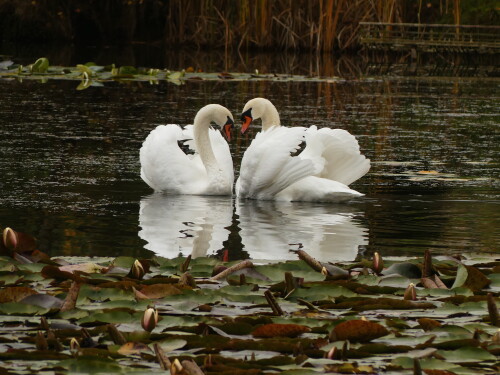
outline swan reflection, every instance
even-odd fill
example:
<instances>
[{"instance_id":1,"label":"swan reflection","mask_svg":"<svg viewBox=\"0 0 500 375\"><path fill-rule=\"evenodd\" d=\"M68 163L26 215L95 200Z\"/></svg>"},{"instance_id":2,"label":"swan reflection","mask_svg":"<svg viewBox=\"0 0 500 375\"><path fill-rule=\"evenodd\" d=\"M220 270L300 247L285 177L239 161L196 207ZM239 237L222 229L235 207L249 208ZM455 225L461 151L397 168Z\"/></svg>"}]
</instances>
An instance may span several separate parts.
<instances>
[{"instance_id":1,"label":"swan reflection","mask_svg":"<svg viewBox=\"0 0 500 375\"><path fill-rule=\"evenodd\" d=\"M355 219L358 213L348 206L342 205L277 202L269 201L254 201L246 200L237 202L236 212L239 216L240 235L246 252L254 259L279 260L298 259L293 250L298 250L300 246L312 256L321 261L351 261L355 259L358 253L359 246L368 245L368 229Z\"/></svg>"},{"instance_id":2,"label":"swan reflection","mask_svg":"<svg viewBox=\"0 0 500 375\"><path fill-rule=\"evenodd\" d=\"M145 248L152 251L158 255L168 258L191 255L193 258L210 255L223 248L223 241L228 240L229 232L226 228L231 225L233 212L233 200L229 197L178 195L164 195L157 193L143 198L140 203L139 222L140 228L139 237L147 241Z\"/></svg>"},{"instance_id":3,"label":"swan reflection","mask_svg":"<svg viewBox=\"0 0 500 375\"><path fill-rule=\"evenodd\" d=\"M321 261L351 261L356 258L360 246L368 245L368 230L356 218L360 213L346 205L299 203L245 200L236 201L236 208L232 199L228 197L182 195L164 195L155 193L142 199L140 205L139 220L140 230L138 235L148 243L144 247L161 256L169 258L191 255L195 257L215 255L223 248L228 248L230 259L294 260L298 259L293 250L304 249L312 256ZM233 224L233 213L236 209L236 220ZM232 225L233 233L228 230Z\"/></svg>"}]
</instances>

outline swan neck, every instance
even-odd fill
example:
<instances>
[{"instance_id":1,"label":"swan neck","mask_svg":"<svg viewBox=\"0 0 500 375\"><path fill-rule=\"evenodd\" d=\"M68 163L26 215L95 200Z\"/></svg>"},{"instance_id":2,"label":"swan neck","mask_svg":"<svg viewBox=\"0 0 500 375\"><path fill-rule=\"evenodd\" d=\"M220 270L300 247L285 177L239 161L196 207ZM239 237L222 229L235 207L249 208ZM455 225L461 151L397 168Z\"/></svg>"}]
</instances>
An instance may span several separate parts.
<instances>
[{"instance_id":1,"label":"swan neck","mask_svg":"<svg viewBox=\"0 0 500 375\"><path fill-rule=\"evenodd\" d=\"M200 158L206 169L208 174L218 169L218 164L214 154L210 140L209 134L210 122L206 116L202 116L201 118L197 117L194 124L194 138L197 150L200 156Z\"/></svg>"},{"instance_id":2,"label":"swan neck","mask_svg":"<svg viewBox=\"0 0 500 375\"><path fill-rule=\"evenodd\" d=\"M262 123L262 130L264 131L268 129L273 126L280 126L280 119L279 114L276 108L272 103L268 102L265 107L261 117Z\"/></svg>"}]
</instances>

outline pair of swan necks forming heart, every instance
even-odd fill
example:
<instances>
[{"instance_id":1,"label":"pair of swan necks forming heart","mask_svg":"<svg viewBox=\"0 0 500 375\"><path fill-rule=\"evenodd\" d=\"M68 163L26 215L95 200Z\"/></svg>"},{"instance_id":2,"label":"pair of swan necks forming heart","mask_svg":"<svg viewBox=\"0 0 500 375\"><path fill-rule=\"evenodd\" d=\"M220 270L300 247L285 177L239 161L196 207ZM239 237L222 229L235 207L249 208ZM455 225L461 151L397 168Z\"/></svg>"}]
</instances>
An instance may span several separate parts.
<instances>
[{"instance_id":1,"label":"pair of swan necks forming heart","mask_svg":"<svg viewBox=\"0 0 500 375\"><path fill-rule=\"evenodd\" d=\"M236 195L241 198L268 200L338 202L364 195L346 186L368 173L371 161L361 154L356 138L345 130L312 127L281 127L278 111L268 99L254 98L245 105L241 117L243 122L242 133L246 131L252 121L261 118L262 128L245 152L241 163L240 174L235 186ZM194 125L188 125L183 129L177 125L160 125L149 134L140 150L141 176L155 191L178 194L221 195L231 195L234 178L232 159L228 145L220 133L209 126L212 121L223 127L223 131L227 133L232 116L226 108L214 103L200 109L194 120ZM178 147L178 142L185 142L195 155L187 155ZM300 154L293 156L304 141L306 146Z\"/></svg>"}]
</instances>

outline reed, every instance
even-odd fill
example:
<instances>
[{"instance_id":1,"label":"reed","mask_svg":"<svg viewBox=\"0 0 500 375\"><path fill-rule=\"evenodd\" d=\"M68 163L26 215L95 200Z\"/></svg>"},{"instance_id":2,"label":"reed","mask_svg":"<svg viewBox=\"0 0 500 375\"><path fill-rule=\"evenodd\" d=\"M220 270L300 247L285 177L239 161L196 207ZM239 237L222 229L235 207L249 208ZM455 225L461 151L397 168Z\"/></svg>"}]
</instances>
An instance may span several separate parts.
<instances>
[{"instance_id":1,"label":"reed","mask_svg":"<svg viewBox=\"0 0 500 375\"><path fill-rule=\"evenodd\" d=\"M264 49L281 49L329 51L335 49L349 49L357 46L359 22L366 21L392 22L396 20L404 21L403 16L408 5L406 1L398 0L249 0L234 1L228 0L173 0L168 3L165 40L169 44L177 44L192 43L198 46L219 46L243 48L254 47Z\"/></svg>"},{"instance_id":2,"label":"reed","mask_svg":"<svg viewBox=\"0 0 500 375\"><path fill-rule=\"evenodd\" d=\"M477 0L420 0L416 1L398 0L111 0L104 2L100 0L0 0L0 35L5 39L83 39L97 39L105 43L126 42L139 39L160 40L169 45L192 45L200 47L218 47L242 49L253 48L272 50L303 50L324 51L354 49L359 46L359 23L364 21L381 22L435 23L445 19L458 24L462 23L464 8L471 14L481 9L483 17L493 24L498 19L487 14L496 14L494 0L482 0L486 5Z\"/></svg>"}]
</instances>

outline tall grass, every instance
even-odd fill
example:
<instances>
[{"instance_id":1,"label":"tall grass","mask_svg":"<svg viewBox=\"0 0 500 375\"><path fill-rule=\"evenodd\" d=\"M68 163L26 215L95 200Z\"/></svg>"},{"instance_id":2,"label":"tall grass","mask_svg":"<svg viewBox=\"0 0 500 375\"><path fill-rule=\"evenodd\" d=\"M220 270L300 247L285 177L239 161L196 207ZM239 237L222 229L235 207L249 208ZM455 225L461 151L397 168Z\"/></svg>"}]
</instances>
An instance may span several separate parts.
<instances>
[{"instance_id":1,"label":"tall grass","mask_svg":"<svg viewBox=\"0 0 500 375\"><path fill-rule=\"evenodd\" d=\"M235 46L239 48L254 47L269 49L302 49L328 51L335 49L346 49L356 46L360 21L374 21L385 22L404 21L403 16L408 2L400 0L242 0L238 1L224 0L173 0L168 3L165 39L167 43L206 45L212 46L216 45Z\"/></svg>"},{"instance_id":2,"label":"tall grass","mask_svg":"<svg viewBox=\"0 0 500 375\"><path fill-rule=\"evenodd\" d=\"M161 41L171 45L191 44L197 46L235 48L239 50L253 47L271 50L282 49L325 51L358 48L360 22L367 21L385 22L434 23L446 19L459 25L465 15L482 15L474 19L494 23L498 19L495 0L266 0L43 0L0 0L0 40L80 40L89 42L99 41L110 44L117 42L130 42L134 40Z\"/></svg>"}]
</instances>

